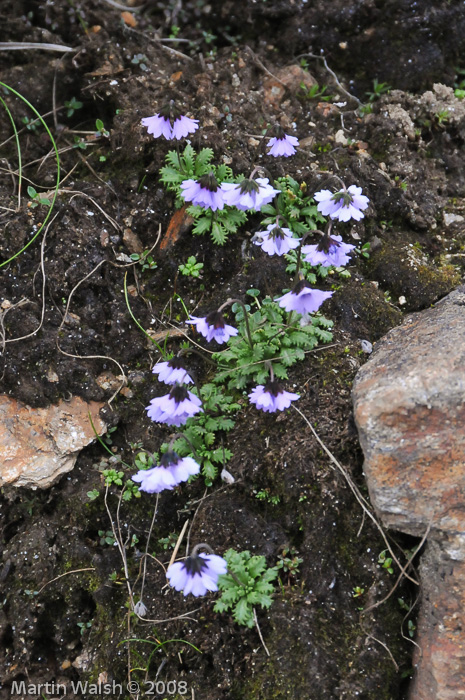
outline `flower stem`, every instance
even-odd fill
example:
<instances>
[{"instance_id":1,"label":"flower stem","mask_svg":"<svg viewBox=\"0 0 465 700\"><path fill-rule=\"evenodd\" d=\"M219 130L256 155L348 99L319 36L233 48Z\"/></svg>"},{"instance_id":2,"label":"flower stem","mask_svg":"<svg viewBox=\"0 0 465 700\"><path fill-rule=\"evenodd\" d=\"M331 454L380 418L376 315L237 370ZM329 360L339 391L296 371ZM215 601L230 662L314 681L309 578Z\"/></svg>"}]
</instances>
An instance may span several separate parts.
<instances>
[{"instance_id":1,"label":"flower stem","mask_svg":"<svg viewBox=\"0 0 465 700\"><path fill-rule=\"evenodd\" d=\"M234 303L238 303L243 309L244 317L248 341L251 349L253 349L254 345L252 338L248 317L248 313L245 304L241 300L233 298L234 299L229 299L223 304L221 306L218 310L220 313L225 307L230 305Z\"/></svg>"},{"instance_id":2,"label":"flower stem","mask_svg":"<svg viewBox=\"0 0 465 700\"><path fill-rule=\"evenodd\" d=\"M195 545L190 556L196 556L198 551L198 550L202 548L207 550L209 554L213 554L213 551L211 547L206 543L200 543L196 545Z\"/></svg>"},{"instance_id":3,"label":"flower stem","mask_svg":"<svg viewBox=\"0 0 465 700\"><path fill-rule=\"evenodd\" d=\"M169 443L169 450L173 452L173 447L176 440L179 439L183 439L189 444L192 449L193 454L199 459L199 455L198 455L192 442L191 441L185 434L181 433L175 433L172 437Z\"/></svg>"}]
</instances>

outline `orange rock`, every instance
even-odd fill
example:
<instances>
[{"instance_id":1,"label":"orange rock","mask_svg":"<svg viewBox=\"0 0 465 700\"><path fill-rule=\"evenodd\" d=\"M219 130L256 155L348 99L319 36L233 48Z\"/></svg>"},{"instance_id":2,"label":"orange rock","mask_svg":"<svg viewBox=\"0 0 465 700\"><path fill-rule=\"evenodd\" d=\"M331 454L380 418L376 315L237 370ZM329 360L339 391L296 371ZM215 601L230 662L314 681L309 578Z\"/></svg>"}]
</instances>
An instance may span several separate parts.
<instances>
[{"instance_id":1,"label":"orange rock","mask_svg":"<svg viewBox=\"0 0 465 700\"><path fill-rule=\"evenodd\" d=\"M103 407L104 403L92 402L88 403L79 397L74 397L69 401L61 401L56 405L35 409L3 394L0 398L0 487L9 484L34 488L48 488L61 475L72 470L81 449L96 439L89 417L89 412L96 431L100 436L106 432L107 426L99 415L99 410Z\"/></svg>"},{"instance_id":2,"label":"orange rock","mask_svg":"<svg viewBox=\"0 0 465 700\"><path fill-rule=\"evenodd\" d=\"M311 74L298 65L291 65L272 72L275 78L269 77L264 81L264 100L275 107L279 106L285 94L287 88L291 93L296 94L302 85L308 89L317 83Z\"/></svg>"},{"instance_id":3,"label":"orange rock","mask_svg":"<svg viewBox=\"0 0 465 700\"><path fill-rule=\"evenodd\" d=\"M180 209L174 212L169 223L168 228L160 243L159 250L161 252L165 252L172 248L174 244L178 241L183 232L187 230L192 224L195 219L186 212L188 205L184 204Z\"/></svg>"},{"instance_id":4,"label":"orange rock","mask_svg":"<svg viewBox=\"0 0 465 700\"><path fill-rule=\"evenodd\" d=\"M365 458L364 469L372 502L379 517L385 526L421 537L430 528L427 547L421 561L422 600L416 641L422 651L416 655L416 673L410 698L414 700L455 700L464 696L465 680L465 383L464 377L465 355L465 287L461 287L426 311L409 316L401 326L392 330L375 347L375 351L356 376L353 391L354 413Z\"/></svg>"},{"instance_id":5,"label":"orange rock","mask_svg":"<svg viewBox=\"0 0 465 700\"><path fill-rule=\"evenodd\" d=\"M123 11L121 14L122 19L125 24L131 27L136 27L137 25L137 21L135 17L132 13L127 11Z\"/></svg>"}]
</instances>

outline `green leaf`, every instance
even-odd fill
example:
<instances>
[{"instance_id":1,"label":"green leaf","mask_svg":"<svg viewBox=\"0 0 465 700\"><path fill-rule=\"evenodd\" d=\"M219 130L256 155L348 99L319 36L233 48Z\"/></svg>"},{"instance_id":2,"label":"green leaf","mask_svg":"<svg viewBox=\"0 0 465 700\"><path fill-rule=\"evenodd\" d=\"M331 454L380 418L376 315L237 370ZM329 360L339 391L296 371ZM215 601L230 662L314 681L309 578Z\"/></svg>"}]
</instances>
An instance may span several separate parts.
<instances>
[{"instance_id":1,"label":"green leaf","mask_svg":"<svg viewBox=\"0 0 465 700\"><path fill-rule=\"evenodd\" d=\"M214 243L223 246L227 239L227 234L225 230L217 222L213 222L211 230L211 235Z\"/></svg>"},{"instance_id":2,"label":"green leaf","mask_svg":"<svg viewBox=\"0 0 465 700\"><path fill-rule=\"evenodd\" d=\"M202 473L205 478L213 482L216 477L218 472L217 468L213 465L211 461L207 459L203 462L202 467Z\"/></svg>"},{"instance_id":3,"label":"green leaf","mask_svg":"<svg viewBox=\"0 0 465 700\"><path fill-rule=\"evenodd\" d=\"M251 627L253 626L253 615L252 611L248 605L246 599L242 597L238 602L235 607L233 616L236 621L241 624Z\"/></svg>"},{"instance_id":4,"label":"green leaf","mask_svg":"<svg viewBox=\"0 0 465 700\"><path fill-rule=\"evenodd\" d=\"M169 166L166 166L160 169L160 179L165 183L178 183L182 182L184 178L180 172Z\"/></svg>"},{"instance_id":5,"label":"green leaf","mask_svg":"<svg viewBox=\"0 0 465 700\"><path fill-rule=\"evenodd\" d=\"M212 222L211 218L206 216L202 216L204 217L199 218L196 223L193 229L193 233L196 235L202 235L210 230Z\"/></svg>"}]
</instances>

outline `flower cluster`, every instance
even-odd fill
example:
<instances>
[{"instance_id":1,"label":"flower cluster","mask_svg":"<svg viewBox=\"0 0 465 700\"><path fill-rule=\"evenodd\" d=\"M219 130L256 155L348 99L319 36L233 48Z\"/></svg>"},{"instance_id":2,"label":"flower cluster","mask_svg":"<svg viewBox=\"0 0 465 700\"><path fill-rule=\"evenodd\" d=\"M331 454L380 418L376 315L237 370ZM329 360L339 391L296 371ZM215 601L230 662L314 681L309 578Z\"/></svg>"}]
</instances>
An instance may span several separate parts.
<instances>
[{"instance_id":1,"label":"flower cluster","mask_svg":"<svg viewBox=\"0 0 465 700\"><path fill-rule=\"evenodd\" d=\"M269 203L280 191L270 186L268 178L245 179L238 183L223 182L219 184L213 172L211 171L197 180L189 179L180 183L181 196L185 201L214 211L223 209L225 205L233 206L242 211L253 210L259 210L264 205Z\"/></svg>"},{"instance_id":2,"label":"flower cluster","mask_svg":"<svg viewBox=\"0 0 465 700\"><path fill-rule=\"evenodd\" d=\"M182 562L175 562L168 568L167 575L170 585L178 591L183 591L184 596L191 594L195 596L200 596L204 595L209 591L218 591L218 577L227 572L227 563L222 557L212 554L194 553Z\"/></svg>"},{"instance_id":3,"label":"flower cluster","mask_svg":"<svg viewBox=\"0 0 465 700\"><path fill-rule=\"evenodd\" d=\"M195 460L190 457L180 458L174 451L168 450L162 457L160 461L160 465L147 470L140 470L138 473L131 477L133 481L140 484L139 490L149 493L159 493L164 490L171 490L179 484L188 480L190 476L197 475L200 470L200 466Z\"/></svg>"}]
</instances>

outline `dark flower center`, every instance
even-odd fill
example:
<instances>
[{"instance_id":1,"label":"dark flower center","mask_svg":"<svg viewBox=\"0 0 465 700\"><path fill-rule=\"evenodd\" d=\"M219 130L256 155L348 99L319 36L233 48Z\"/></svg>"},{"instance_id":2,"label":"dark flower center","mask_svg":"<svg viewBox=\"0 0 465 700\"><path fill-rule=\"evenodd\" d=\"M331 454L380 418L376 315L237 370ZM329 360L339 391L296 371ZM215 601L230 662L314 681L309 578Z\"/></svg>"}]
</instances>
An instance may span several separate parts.
<instances>
[{"instance_id":1,"label":"dark flower center","mask_svg":"<svg viewBox=\"0 0 465 700\"><path fill-rule=\"evenodd\" d=\"M208 325L213 327L216 331L218 329L223 329L225 326L225 322L222 313L218 311L213 311L206 316L206 321Z\"/></svg>"},{"instance_id":2,"label":"dark flower center","mask_svg":"<svg viewBox=\"0 0 465 700\"><path fill-rule=\"evenodd\" d=\"M188 398L188 391L185 386L181 385L175 385L171 391L169 395L170 399L174 399L176 403L180 403Z\"/></svg>"},{"instance_id":3,"label":"dark flower center","mask_svg":"<svg viewBox=\"0 0 465 700\"><path fill-rule=\"evenodd\" d=\"M309 288L309 286L306 280L300 280L294 287L291 292L296 295L299 295L305 288Z\"/></svg>"},{"instance_id":4,"label":"dark flower center","mask_svg":"<svg viewBox=\"0 0 465 700\"><path fill-rule=\"evenodd\" d=\"M317 246L317 251L322 252L322 251L328 254L331 247L335 247L336 248L340 246L340 243L336 240L330 237L329 235L325 234L321 239Z\"/></svg>"},{"instance_id":5,"label":"dark flower center","mask_svg":"<svg viewBox=\"0 0 465 700\"><path fill-rule=\"evenodd\" d=\"M283 230L279 226L275 226L270 232L271 237L274 239L278 238L282 240L284 240L286 236L286 235Z\"/></svg>"},{"instance_id":6,"label":"dark flower center","mask_svg":"<svg viewBox=\"0 0 465 700\"><path fill-rule=\"evenodd\" d=\"M276 138L279 140L284 140L286 137L286 135L282 127L278 125L275 126L275 130Z\"/></svg>"},{"instance_id":7,"label":"dark flower center","mask_svg":"<svg viewBox=\"0 0 465 700\"><path fill-rule=\"evenodd\" d=\"M168 365L173 369L184 369L184 363L182 359L178 357L175 356L168 361Z\"/></svg>"},{"instance_id":8,"label":"dark flower center","mask_svg":"<svg viewBox=\"0 0 465 700\"><path fill-rule=\"evenodd\" d=\"M211 172L199 178L199 182L202 188L206 189L212 192L217 192L219 185L214 175L213 171L209 171Z\"/></svg>"},{"instance_id":9,"label":"dark flower center","mask_svg":"<svg viewBox=\"0 0 465 700\"><path fill-rule=\"evenodd\" d=\"M277 397L279 393L283 393L283 390L277 381L273 380L269 380L265 385L265 391L266 391L275 397Z\"/></svg>"},{"instance_id":10,"label":"dark flower center","mask_svg":"<svg viewBox=\"0 0 465 700\"><path fill-rule=\"evenodd\" d=\"M160 466L167 468L171 466L179 463L182 459L173 451L169 450L165 453L164 453L160 460Z\"/></svg>"},{"instance_id":11,"label":"dark flower center","mask_svg":"<svg viewBox=\"0 0 465 700\"><path fill-rule=\"evenodd\" d=\"M202 557L194 555L186 558L184 565L187 572L190 576L194 576L195 574L199 574L208 566L208 562Z\"/></svg>"},{"instance_id":12,"label":"dark flower center","mask_svg":"<svg viewBox=\"0 0 465 700\"><path fill-rule=\"evenodd\" d=\"M260 185L254 180L252 179L244 179L240 184L240 192L241 194L254 192L259 192Z\"/></svg>"},{"instance_id":13,"label":"dark flower center","mask_svg":"<svg viewBox=\"0 0 465 700\"><path fill-rule=\"evenodd\" d=\"M342 206L344 207L348 207L353 201L353 196L347 191L344 190L337 192L330 198L337 203L341 202L342 199Z\"/></svg>"},{"instance_id":14,"label":"dark flower center","mask_svg":"<svg viewBox=\"0 0 465 700\"><path fill-rule=\"evenodd\" d=\"M159 111L160 116L164 117L166 119L170 121L172 127L174 121L181 115L181 112L176 108L173 99L171 101L161 107Z\"/></svg>"}]
</instances>

